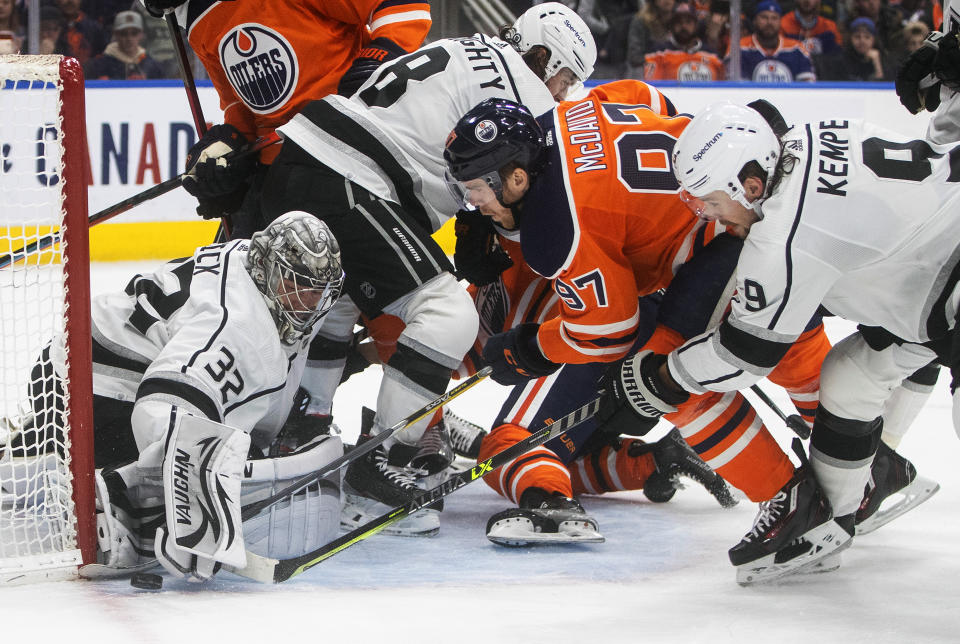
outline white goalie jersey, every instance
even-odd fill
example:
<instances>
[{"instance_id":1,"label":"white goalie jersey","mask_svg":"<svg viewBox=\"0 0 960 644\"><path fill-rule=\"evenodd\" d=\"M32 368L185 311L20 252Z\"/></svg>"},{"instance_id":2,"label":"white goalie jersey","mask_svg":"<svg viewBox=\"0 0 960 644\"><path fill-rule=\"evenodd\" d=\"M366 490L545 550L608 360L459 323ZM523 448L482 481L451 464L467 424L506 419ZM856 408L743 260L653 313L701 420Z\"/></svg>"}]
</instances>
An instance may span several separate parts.
<instances>
[{"instance_id":1,"label":"white goalie jersey","mask_svg":"<svg viewBox=\"0 0 960 644\"><path fill-rule=\"evenodd\" d=\"M170 406L175 405L189 412L253 435L254 444L262 447L270 443L284 424L304 368L312 333L291 347L281 342L274 321L258 289L244 265L248 239L199 248L192 257L171 261L153 273L135 275L122 292L95 297L92 303L92 331L94 346L94 394L136 403L132 422L139 449L157 440L166 429Z\"/></svg>"},{"instance_id":2,"label":"white goalie jersey","mask_svg":"<svg viewBox=\"0 0 960 644\"><path fill-rule=\"evenodd\" d=\"M447 187L443 154L445 141L460 117L483 100L494 97L506 98L525 104L536 116L552 109L555 103L544 83L530 70L512 47L499 39L478 34L471 37L439 40L410 54L391 61L379 68L351 98L333 95L312 103L278 130L324 164L383 199L401 202L398 186L413 192L432 230L436 230L458 210L458 204Z\"/></svg>"},{"instance_id":3,"label":"white goalie jersey","mask_svg":"<svg viewBox=\"0 0 960 644\"><path fill-rule=\"evenodd\" d=\"M744 388L770 372L821 305L833 314L863 324L880 327L907 341L922 342L944 336L954 325L960 296L957 291L960 253L960 147L940 146L921 140L906 140L900 135L863 122L836 119L796 126L787 136L785 151L797 157L796 164L762 206L762 220L752 225L737 266L737 290L729 317L717 328L690 341L669 356L669 370L684 388L697 392L709 390L730 391Z\"/></svg>"}]
</instances>

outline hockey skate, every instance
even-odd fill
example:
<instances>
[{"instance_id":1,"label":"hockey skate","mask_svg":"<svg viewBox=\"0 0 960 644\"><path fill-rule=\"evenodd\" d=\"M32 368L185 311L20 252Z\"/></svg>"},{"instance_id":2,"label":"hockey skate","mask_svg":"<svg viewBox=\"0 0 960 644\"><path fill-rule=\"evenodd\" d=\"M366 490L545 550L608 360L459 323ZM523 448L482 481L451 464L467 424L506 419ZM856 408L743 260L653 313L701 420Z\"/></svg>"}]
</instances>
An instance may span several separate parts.
<instances>
[{"instance_id":1,"label":"hockey skate","mask_svg":"<svg viewBox=\"0 0 960 644\"><path fill-rule=\"evenodd\" d=\"M678 429L674 428L653 445L635 442L628 447L628 455L637 456L648 450L653 452L656 469L648 478L643 487L644 495L651 501L658 503L669 501L679 489L684 489L679 477L686 477L702 485L718 502L722 507L729 508L737 504L738 500L734 497L724 480L711 469L689 446L681 435Z\"/></svg>"},{"instance_id":2,"label":"hockey skate","mask_svg":"<svg viewBox=\"0 0 960 644\"><path fill-rule=\"evenodd\" d=\"M913 464L882 442L872 462L870 475L861 504L856 513L856 535L868 534L921 504L938 491L940 486L934 481L918 475Z\"/></svg>"},{"instance_id":3,"label":"hockey skate","mask_svg":"<svg viewBox=\"0 0 960 644\"><path fill-rule=\"evenodd\" d=\"M482 441L488 432L480 426L458 416L445 407L443 411L443 424L446 429L452 449L457 455L470 460L476 460L479 455Z\"/></svg>"},{"instance_id":4,"label":"hockey skate","mask_svg":"<svg viewBox=\"0 0 960 644\"><path fill-rule=\"evenodd\" d=\"M390 464L387 450L381 445L349 465L346 472L344 486L344 503L340 521L342 529L353 530L399 506L405 505L421 492L416 485L413 474L406 468ZM436 505L420 510L383 530L383 534L398 536L433 536L439 532L439 512L442 508L442 499ZM360 436L361 443L370 437Z\"/></svg>"},{"instance_id":5,"label":"hockey skate","mask_svg":"<svg viewBox=\"0 0 960 644\"><path fill-rule=\"evenodd\" d=\"M409 467L423 476L434 476L452 464L455 458L454 450L450 444L446 429L443 422L428 427L418 442L416 451L409 461Z\"/></svg>"},{"instance_id":6,"label":"hockey skate","mask_svg":"<svg viewBox=\"0 0 960 644\"><path fill-rule=\"evenodd\" d=\"M603 543L605 538L599 533L596 520L585 512L579 502L556 493L550 494L539 488L529 488L523 493L519 507L506 510L493 515L487 522L487 539L499 545L515 547L549 544L584 543Z\"/></svg>"},{"instance_id":7,"label":"hockey skate","mask_svg":"<svg viewBox=\"0 0 960 644\"><path fill-rule=\"evenodd\" d=\"M827 565L824 559L834 553L838 553L850 545L853 534L853 514L834 519L829 502L807 467L801 467L793 477L771 500L761 503L753 528L729 553L730 561L737 569L737 582L743 586L772 581L799 572L812 571L818 564Z\"/></svg>"}]
</instances>

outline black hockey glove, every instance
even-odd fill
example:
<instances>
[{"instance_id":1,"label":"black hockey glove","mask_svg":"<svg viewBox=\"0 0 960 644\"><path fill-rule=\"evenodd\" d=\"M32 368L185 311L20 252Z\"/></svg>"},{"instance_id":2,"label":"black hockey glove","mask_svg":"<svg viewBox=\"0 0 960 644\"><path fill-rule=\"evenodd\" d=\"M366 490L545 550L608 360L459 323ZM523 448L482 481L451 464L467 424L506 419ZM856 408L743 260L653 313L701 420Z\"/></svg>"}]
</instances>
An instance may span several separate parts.
<instances>
[{"instance_id":1,"label":"black hockey glove","mask_svg":"<svg viewBox=\"0 0 960 644\"><path fill-rule=\"evenodd\" d=\"M483 352L483 362L493 369L491 378L502 385L513 385L523 383L530 379L549 375L561 366L548 360L542 353L537 342L537 332L540 325L533 323L524 323L505 332L494 335L488 339Z\"/></svg>"},{"instance_id":2,"label":"black hockey glove","mask_svg":"<svg viewBox=\"0 0 960 644\"><path fill-rule=\"evenodd\" d=\"M228 161L222 157L226 154L240 150L248 141L236 128L228 124L219 124L210 128L189 150L186 161L186 175L183 179L183 186L191 194L200 199L208 199L222 197L245 187L248 179L255 170L257 162L255 155L244 156Z\"/></svg>"},{"instance_id":3,"label":"black hockey glove","mask_svg":"<svg viewBox=\"0 0 960 644\"><path fill-rule=\"evenodd\" d=\"M675 406L689 400L689 392L679 393L668 387L659 376L658 370L668 356L647 350L640 352L623 362L611 366L601 379L600 385L604 390L597 416L598 431L606 434L642 436L649 432L658 422L662 415L676 411Z\"/></svg>"},{"instance_id":4,"label":"black hockey glove","mask_svg":"<svg viewBox=\"0 0 960 644\"><path fill-rule=\"evenodd\" d=\"M163 18L166 10L173 9L185 3L188 0L143 0L144 6L150 15L159 18Z\"/></svg>"},{"instance_id":5,"label":"black hockey glove","mask_svg":"<svg viewBox=\"0 0 960 644\"><path fill-rule=\"evenodd\" d=\"M455 229L456 241L454 260L457 279L464 279L477 286L484 286L497 280L502 272L512 266L513 262L508 255L499 245L492 219L476 211L461 210L457 213Z\"/></svg>"},{"instance_id":6,"label":"black hockey glove","mask_svg":"<svg viewBox=\"0 0 960 644\"><path fill-rule=\"evenodd\" d=\"M405 50L388 38L380 37L372 40L368 46L361 49L354 61L341 78L336 92L340 95L348 97L352 96L380 65L389 60L407 54Z\"/></svg>"},{"instance_id":7,"label":"black hockey glove","mask_svg":"<svg viewBox=\"0 0 960 644\"><path fill-rule=\"evenodd\" d=\"M955 29L943 36L939 43L939 47L934 64L934 74L946 87L953 91L960 91L960 33Z\"/></svg>"},{"instance_id":8,"label":"black hockey glove","mask_svg":"<svg viewBox=\"0 0 960 644\"><path fill-rule=\"evenodd\" d=\"M895 89L900 101L911 113L916 114L924 110L934 111L940 103L940 84L933 75L935 63L938 53L939 44L944 35L935 31L929 34L921 46L906 59L898 71L895 81Z\"/></svg>"}]
</instances>

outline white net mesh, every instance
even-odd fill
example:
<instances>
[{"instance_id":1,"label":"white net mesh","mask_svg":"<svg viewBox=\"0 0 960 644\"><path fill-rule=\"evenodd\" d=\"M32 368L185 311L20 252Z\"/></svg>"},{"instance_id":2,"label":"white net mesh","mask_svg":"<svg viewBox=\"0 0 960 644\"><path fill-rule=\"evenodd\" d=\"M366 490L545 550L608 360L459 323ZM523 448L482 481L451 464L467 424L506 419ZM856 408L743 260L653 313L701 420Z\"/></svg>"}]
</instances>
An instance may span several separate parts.
<instances>
[{"instance_id":1,"label":"white net mesh","mask_svg":"<svg viewBox=\"0 0 960 644\"><path fill-rule=\"evenodd\" d=\"M71 488L69 429L64 411L69 408L68 388L57 380L65 377L66 345L65 244L56 243L44 251L16 253L50 235L59 236L65 227L63 155L60 109L62 84L58 56L0 56L0 207L0 445L0 583L16 581L26 573L51 571L79 563Z\"/></svg>"}]
</instances>

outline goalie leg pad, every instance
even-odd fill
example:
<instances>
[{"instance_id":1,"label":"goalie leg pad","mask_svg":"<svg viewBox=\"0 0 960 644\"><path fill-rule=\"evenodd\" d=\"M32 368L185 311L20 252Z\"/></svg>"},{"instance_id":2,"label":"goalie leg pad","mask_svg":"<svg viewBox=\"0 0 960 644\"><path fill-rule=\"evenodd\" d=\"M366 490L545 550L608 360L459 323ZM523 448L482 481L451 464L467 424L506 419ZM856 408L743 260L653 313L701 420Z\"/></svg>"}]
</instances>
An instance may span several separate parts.
<instances>
[{"instance_id":1,"label":"goalie leg pad","mask_svg":"<svg viewBox=\"0 0 960 644\"><path fill-rule=\"evenodd\" d=\"M173 574L194 581L204 581L213 575L221 562L238 567L245 566L246 558L242 536L240 496L241 474L250 442L249 434L203 418L177 412L166 438L162 471L167 525L158 529L156 539L158 560Z\"/></svg>"},{"instance_id":2,"label":"goalie leg pad","mask_svg":"<svg viewBox=\"0 0 960 644\"><path fill-rule=\"evenodd\" d=\"M259 514L243 523L243 533L247 550L261 556L283 559L292 558L314 550L337 536L341 509L341 483L343 470L341 469L265 509ZM302 476L318 470L343 454L343 445L339 436L321 436L307 448L290 455L247 462L241 488L241 498L244 505L254 502L272 495Z\"/></svg>"},{"instance_id":3,"label":"goalie leg pad","mask_svg":"<svg viewBox=\"0 0 960 644\"><path fill-rule=\"evenodd\" d=\"M157 526L163 519L164 513L162 491L158 481L142 477L134 462L114 469L97 470L94 475L96 499L96 519L98 546L97 563L84 566L80 569L80 575L85 578L107 578L127 576L157 566L158 562L154 555L154 536Z\"/></svg>"}]
</instances>

